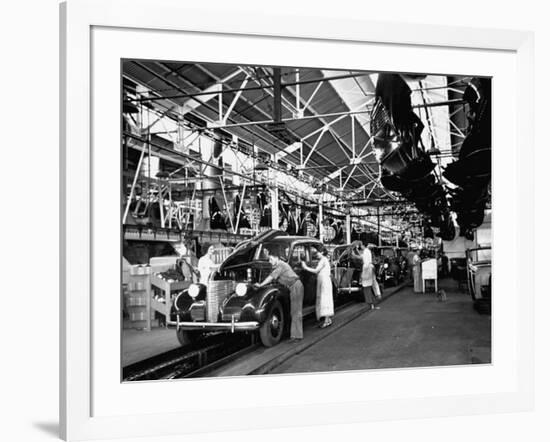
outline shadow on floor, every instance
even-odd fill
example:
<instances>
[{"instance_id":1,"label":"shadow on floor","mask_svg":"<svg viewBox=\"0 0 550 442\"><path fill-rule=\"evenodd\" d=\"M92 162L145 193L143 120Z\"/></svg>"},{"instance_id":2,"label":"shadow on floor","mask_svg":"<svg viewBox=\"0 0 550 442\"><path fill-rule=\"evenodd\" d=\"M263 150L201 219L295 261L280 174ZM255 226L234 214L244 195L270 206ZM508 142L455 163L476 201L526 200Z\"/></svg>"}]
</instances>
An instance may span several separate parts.
<instances>
[{"instance_id":1,"label":"shadow on floor","mask_svg":"<svg viewBox=\"0 0 550 442\"><path fill-rule=\"evenodd\" d=\"M53 436L57 438L59 437L59 424L56 420L56 422L36 422L34 423L34 427L40 430L44 433Z\"/></svg>"}]
</instances>

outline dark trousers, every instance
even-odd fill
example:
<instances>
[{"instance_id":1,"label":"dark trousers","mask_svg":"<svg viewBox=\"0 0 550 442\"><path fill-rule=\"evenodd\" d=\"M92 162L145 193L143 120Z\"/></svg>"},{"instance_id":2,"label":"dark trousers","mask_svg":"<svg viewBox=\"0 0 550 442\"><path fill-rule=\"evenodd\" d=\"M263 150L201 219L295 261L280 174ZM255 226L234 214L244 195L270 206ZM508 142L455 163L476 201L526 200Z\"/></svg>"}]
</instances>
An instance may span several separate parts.
<instances>
[{"instance_id":1,"label":"dark trousers","mask_svg":"<svg viewBox=\"0 0 550 442\"><path fill-rule=\"evenodd\" d=\"M302 282L299 280L289 288L290 292L290 312L291 316L290 339L303 339L303 334L302 311L304 292L304 288Z\"/></svg>"},{"instance_id":2,"label":"dark trousers","mask_svg":"<svg viewBox=\"0 0 550 442\"><path fill-rule=\"evenodd\" d=\"M374 287L372 286L365 286L361 289L363 289L363 293L365 301L365 303L371 304L375 304L376 300L376 298L374 292Z\"/></svg>"}]
</instances>

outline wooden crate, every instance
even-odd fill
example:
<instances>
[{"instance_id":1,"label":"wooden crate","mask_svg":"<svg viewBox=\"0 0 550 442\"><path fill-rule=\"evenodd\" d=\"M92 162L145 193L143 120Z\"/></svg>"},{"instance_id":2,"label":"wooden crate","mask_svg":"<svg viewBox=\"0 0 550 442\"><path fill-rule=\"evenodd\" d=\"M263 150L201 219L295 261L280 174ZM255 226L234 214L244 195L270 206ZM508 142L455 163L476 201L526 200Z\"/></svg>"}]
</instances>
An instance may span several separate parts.
<instances>
[{"instance_id":1,"label":"wooden crate","mask_svg":"<svg viewBox=\"0 0 550 442\"><path fill-rule=\"evenodd\" d=\"M126 310L129 316L129 320L131 328L150 330L152 317L151 302L151 267L142 265L135 265L130 267L129 272L129 280L125 290L124 301Z\"/></svg>"}]
</instances>

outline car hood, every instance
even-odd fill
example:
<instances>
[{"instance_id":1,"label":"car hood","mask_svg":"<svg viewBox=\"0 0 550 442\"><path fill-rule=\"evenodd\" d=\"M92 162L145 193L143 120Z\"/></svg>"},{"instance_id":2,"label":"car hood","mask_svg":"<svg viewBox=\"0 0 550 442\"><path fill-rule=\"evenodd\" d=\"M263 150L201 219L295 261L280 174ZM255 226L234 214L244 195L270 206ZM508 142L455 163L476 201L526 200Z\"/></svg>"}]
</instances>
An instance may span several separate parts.
<instances>
[{"instance_id":1,"label":"car hood","mask_svg":"<svg viewBox=\"0 0 550 442\"><path fill-rule=\"evenodd\" d=\"M273 238L281 236L288 236L288 233L277 230L269 230L249 240L240 243L235 249L220 266L219 271L223 271L229 268L248 263L254 258L250 256L252 252L260 243L269 241Z\"/></svg>"}]
</instances>

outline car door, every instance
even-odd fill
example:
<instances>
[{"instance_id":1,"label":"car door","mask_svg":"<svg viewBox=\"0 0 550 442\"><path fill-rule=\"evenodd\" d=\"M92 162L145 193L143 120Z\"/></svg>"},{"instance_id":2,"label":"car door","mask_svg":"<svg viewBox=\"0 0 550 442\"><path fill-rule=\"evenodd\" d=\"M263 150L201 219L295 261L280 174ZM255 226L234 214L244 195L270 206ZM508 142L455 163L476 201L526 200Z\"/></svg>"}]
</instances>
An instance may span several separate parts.
<instances>
[{"instance_id":1,"label":"car door","mask_svg":"<svg viewBox=\"0 0 550 442\"><path fill-rule=\"evenodd\" d=\"M315 305L317 296L317 274L308 271L306 276L307 280L306 279L307 289L304 284L304 304L309 306ZM314 257L314 250L320 247L318 244L310 244L312 243L306 245L306 263L309 268L315 269L319 263L319 259Z\"/></svg>"},{"instance_id":2,"label":"car door","mask_svg":"<svg viewBox=\"0 0 550 442\"><path fill-rule=\"evenodd\" d=\"M306 245L302 244L294 244L291 248L289 258L289 264L291 267L300 278L304 287L304 305L308 305L305 300L310 298L312 273L303 269L301 263L303 262L307 264L308 261Z\"/></svg>"},{"instance_id":3,"label":"car door","mask_svg":"<svg viewBox=\"0 0 550 442\"><path fill-rule=\"evenodd\" d=\"M351 263L351 249L348 247L341 253L336 262L332 263L333 280L336 286L339 291L348 292L350 291L353 277L354 270L355 270Z\"/></svg>"},{"instance_id":4,"label":"car door","mask_svg":"<svg viewBox=\"0 0 550 442\"><path fill-rule=\"evenodd\" d=\"M316 294L316 274L303 269L300 262L304 262L308 267L312 267L312 263L310 257L308 245L307 243L303 243L294 245L293 256L293 260L296 260L295 272L299 275L304 287L304 299L303 306L310 306L315 304Z\"/></svg>"}]
</instances>

